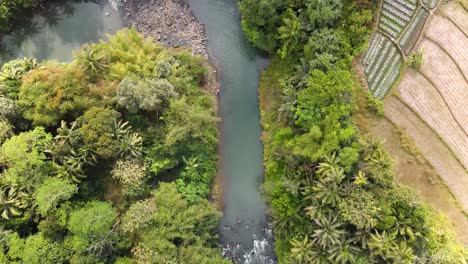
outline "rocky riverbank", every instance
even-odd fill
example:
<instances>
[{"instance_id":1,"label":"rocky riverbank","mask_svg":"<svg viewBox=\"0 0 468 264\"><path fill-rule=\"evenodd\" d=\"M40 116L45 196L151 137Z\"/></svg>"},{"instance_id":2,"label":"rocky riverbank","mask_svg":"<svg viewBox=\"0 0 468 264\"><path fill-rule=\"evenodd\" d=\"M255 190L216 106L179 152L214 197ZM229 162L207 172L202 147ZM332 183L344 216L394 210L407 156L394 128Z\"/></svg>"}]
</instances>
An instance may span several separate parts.
<instances>
[{"instance_id":1,"label":"rocky riverbank","mask_svg":"<svg viewBox=\"0 0 468 264\"><path fill-rule=\"evenodd\" d=\"M203 25L199 23L192 13L189 6L182 0L116 0L118 8L121 12L127 27L134 26L141 33L147 37L151 37L167 47L190 47L192 51L192 55L199 55L209 61L209 58L206 46L206 39ZM219 93L219 84L217 80L217 70L211 65L207 65L209 69L204 85L209 92Z\"/></svg>"}]
</instances>

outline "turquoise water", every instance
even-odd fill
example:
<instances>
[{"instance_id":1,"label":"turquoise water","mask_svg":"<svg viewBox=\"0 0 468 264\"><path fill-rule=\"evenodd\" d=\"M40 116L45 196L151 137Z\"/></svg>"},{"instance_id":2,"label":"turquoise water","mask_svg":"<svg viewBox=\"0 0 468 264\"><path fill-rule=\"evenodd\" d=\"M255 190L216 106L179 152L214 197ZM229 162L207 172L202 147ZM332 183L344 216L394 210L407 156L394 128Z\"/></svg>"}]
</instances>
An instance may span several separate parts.
<instances>
[{"instance_id":1,"label":"turquoise water","mask_svg":"<svg viewBox=\"0 0 468 264\"><path fill-rule=\"evenodd\" d=\"M259 193L259 187L263 180L263 149L260 138L261 130L257 90L260 75L267 63L266 59L245 40L240 24L240 16L236 1L230 0L189 0L190 7L200 22L205 25L209 51L220 71L221 89L219 106L222 119L221 131L222 136L220 148L221 160L221 170L224 194L224 215L219 228L220 236L225 249L224 254L235 259L236 263L272 263L273 256L271 231L267 225L266 210L265 204Z\"/></svg>"},{"instance_id":2,"label":"turquoise water","mask_svg":"<svg viewBox=\"0 0 468 264\"><path fill-rule=\"evenodd\" d=\"M56 5L48 7L48 14L45 16L36 15L30 19L25 19L23 23L13 33L8 35L3 38L0 60L4 62L14 58L29 57L33 57L39 60L50 59L55 59L61 61L70 61L72 58L72 51L77 49L86 43L103 39L107 33L111 34L122 28L123 24L119 12L112 8L108 2L96 3L98 2L67 2L62 5Z\"/></svg>"}]
</instances>

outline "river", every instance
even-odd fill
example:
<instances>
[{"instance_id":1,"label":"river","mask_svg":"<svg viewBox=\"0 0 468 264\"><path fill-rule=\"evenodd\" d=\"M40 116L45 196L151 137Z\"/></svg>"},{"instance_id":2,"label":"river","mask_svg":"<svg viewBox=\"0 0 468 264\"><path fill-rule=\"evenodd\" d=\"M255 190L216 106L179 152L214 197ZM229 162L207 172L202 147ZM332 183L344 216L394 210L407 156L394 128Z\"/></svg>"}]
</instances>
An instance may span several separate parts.
<instances>
[{"instance_id":1,"label":"river","mask_svg":"<svg viewBox=\"0 0 468 264\"><path fill-rule=\"evenodd\" d=\"M21 24L17 26L13 33L6 36L2 39L0 61L4 62L14 58L31 57L37 58L38 60L51 59L62 61L70 61L72 58L72 51L76 50L86 43L99 40L104 39L106 34L112 34L123 27L123 23L119 12L112 7L107 1L85 2L68 1L57 5L47 5L44 15L35 15L30 19L24 19Z\"/></svg>"},{"instance_id":2,"label":"river","mask_svg":"<svg viewBox=\"0 0 468 264\"><path fill-rule=\"evenodd\" d=\"M220 239L223 246L223 254L237 263L248 264L274 264L273 238L267 222L266 205L259 192L259 187L263 181L263 147L260 140L261 130L257 90L260 74L268 63L268 59L264 57L246 41L240 25L240 13L235 0L187 0L194 14L205 27L210 56L218 68L221 84L221 90L219 102L219 113L221 117L220 169L223 185L224 214L219 227ZM55 59L61 61L71 61L72 51L89 42L103 39L107 33L112 34L124 26L119 12L106 2L99 3L91 2L67 2L66 4L53 6L45 16L36 15L18 28L15 32L3 38L2 44L1 61L27 56L42 59Z\"/></svg>"},{"instance_id":3,"label":"river","mask_svg":"<svg viewBox=\"0 0 468 264\"><path fill-rule=\"evenodd\" d=\"M261 132L257 89L260 75L268 62L263 56L246 41L240 25L240 13L235 0L189 0L190 7L197 18L205 27L208 44L208 49L212 58L220 71L221 90L219 105L219 113L222 118L220 151L221 157L221 164L220 171L223 183L224 207L224 214L219 229L221 241L225 248L224 254L234 258L237 263L273 263L272 236L266 220L266 206L259 192L259 187L263 180L263 147L260 140Z\"/></svg>"}]
</instances>

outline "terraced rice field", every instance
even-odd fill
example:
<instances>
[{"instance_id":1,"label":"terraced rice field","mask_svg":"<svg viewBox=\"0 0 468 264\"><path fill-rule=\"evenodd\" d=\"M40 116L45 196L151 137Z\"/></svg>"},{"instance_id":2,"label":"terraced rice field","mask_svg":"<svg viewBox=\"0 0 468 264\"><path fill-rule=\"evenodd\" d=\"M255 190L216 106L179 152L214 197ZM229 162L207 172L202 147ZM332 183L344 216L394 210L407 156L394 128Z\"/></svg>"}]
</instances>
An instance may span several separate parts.
<instances>
[{"instance_id":1,"label":"terraced rice field","mask_svg":"<svg viewBox=\"0 0 468 264\"><path fill-rule=\"evenodd\" d=\"M415 44L432 10L437 6L438 0L383 0L381 7L378 29L372 38L368 49L361 63L365 68L365 72L368 85L374 96L382 100L388 93L398 78L402 70L405 57L411 50Z\"/></svg>"},{"instance_id":2,"label":"terraced rice field","mask_svg":"<svg viewBox=\"0 0 468 264\"><path fill-rule=\"evenodd\" d=\"M385 114L392 122L403 129L412 139L416 146L444 181L467 213L468 211L468 50L468 11L460 3L452 2L448 4L441 3L435 12L426 7L430 20L425 27L423 32L412 51L423 51L423 64L419 70L408 69L396 88L396 93L386 97L384 102ZM428 7L436 6L431 0L421 0L421 3Z\"/></svg>"}]
</instances>

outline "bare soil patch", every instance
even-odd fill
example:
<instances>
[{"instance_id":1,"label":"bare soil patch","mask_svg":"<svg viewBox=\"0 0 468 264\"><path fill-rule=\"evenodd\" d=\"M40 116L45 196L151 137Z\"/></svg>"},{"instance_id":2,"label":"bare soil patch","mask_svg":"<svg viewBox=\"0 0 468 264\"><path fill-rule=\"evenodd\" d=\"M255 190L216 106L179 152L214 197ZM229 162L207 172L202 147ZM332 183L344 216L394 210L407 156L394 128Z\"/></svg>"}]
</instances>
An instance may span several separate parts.
<instances>
[{"instance_id":1,"label":"bare soil patch","mask_svg":"<svg viewBox=\"0 0 468 264\"><path fill-rule=\"evenodd\" d=\"M398 86L398 91L403 101L410 107L443 139L458 158L462 161L465 167L468 167L468 138L450 110L441 94L424 76L413 70L409 69L406 75Z\"/></svg>"},{"instance_id":2,"label":"bare soil patch","mask_svg":"<svg viewBox=\"0 0 468 264\"><path fill-rule=\"evenodd\" d=\"M463 208L465 212L468 212L468 193L466 189L468 185L468 175L465 169L447 146L442 141L438 135L408 107L401 101L394 96L390 96L385 101L384 105L386 116L395 124L404 130L407 135L411 138L424 157L429 162L444 181Z\"/></svg>"},{"instance_id":3,"label":"bare soil patch","mask_svg":"<svg viewBox=\"0 0 468 264\"><path fill-rule=\"evenodd\" d=\"M433 40L445 50L452 58L455 62L461 69L465 77L468 76L468 37L450 20L439 15L434 15L425 33L425 36ZM464 19L468 20L468 15L466 15Z\"/></svg>"},{"instance_id":4,"label":"bare soil patch","mask_svg":"<svg viewBox=\"0 0 468 264\"><path fill-rule=\"evenodd\" d=\"M462 4L450 4L448 5L444 5L441 7L441 11L460 28L464 33L464 34L468 36L468 18L467 20L468 12L460 5Z\"/></svg>"},{"instance_id":5,"label":"bare soil patch","mask_svg":"<svg viewBox=\"0 0 468 264\"><path fill-rule=\"evenodd\" d=\"M451 110L455 118L464 131L468 133L468 124L467 120L468 116L468 84L457 66L448 54L444 51L436 44L431 41L424 39L421 43L420 47L426 51L424 55L424 62L421 68L420 72L425 76L431 80L431 82L440 92L446 103ZM443 68L439 66L443 64Z\"/></svg>"}]
</instances>

